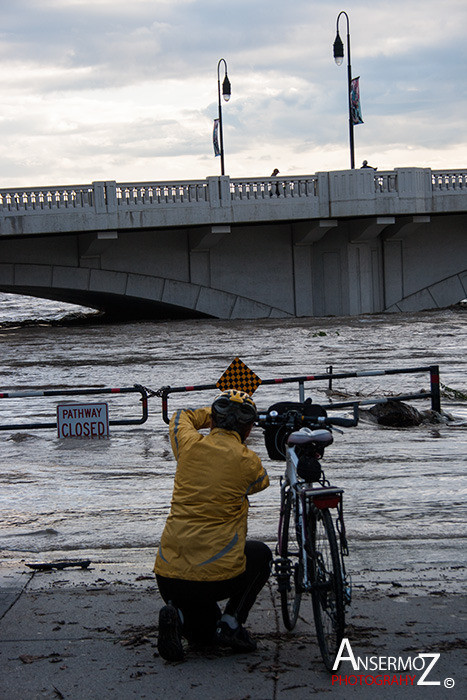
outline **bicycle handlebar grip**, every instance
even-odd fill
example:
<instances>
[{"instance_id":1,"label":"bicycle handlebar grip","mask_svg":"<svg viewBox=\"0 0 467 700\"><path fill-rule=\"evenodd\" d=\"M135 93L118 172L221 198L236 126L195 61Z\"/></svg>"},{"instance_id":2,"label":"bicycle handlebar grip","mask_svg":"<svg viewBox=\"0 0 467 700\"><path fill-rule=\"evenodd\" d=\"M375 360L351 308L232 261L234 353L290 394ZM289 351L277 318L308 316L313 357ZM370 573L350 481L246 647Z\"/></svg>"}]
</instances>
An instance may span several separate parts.
<instances>
[{"instance_id":1,"label":"bicycle handlebar grip","mask_svg":"<svg viewBox=\"0 0 467 700\"><path fill-rule=\"evenodd\" d=\"M346 418L335 417L333 418L327 418L325 422L328 424L333 425L344 427L352 427L357 425L357 421L353 418L352 419Z\"/></svg>"},{"instance_id":2,"label":"bicycle handlebar grip","mask_svg":"<svg viewBox=\"0 0 467 700\"><path fill-rule=\"evenodd\" d=\"M353 419L339 417L331 418L329 417L325 419L325 422L329 424L344 427L352 427L357 426L359 419L359 406L358 402L353 402Z\"/></svg>"}]
</instances>

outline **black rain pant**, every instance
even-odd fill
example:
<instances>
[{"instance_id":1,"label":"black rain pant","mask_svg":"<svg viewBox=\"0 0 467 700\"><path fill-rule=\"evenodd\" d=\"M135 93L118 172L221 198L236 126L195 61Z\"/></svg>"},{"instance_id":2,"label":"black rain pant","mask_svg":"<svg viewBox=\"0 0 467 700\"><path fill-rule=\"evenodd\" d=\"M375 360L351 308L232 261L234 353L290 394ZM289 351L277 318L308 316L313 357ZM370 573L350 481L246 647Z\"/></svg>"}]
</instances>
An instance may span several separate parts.
<instances>
[{"instance_id":1,"label":"black rain pant","mask_svg":"<svg viewBox=\"0 0 467 700\"><path fill-rule=\"evenodd\" d=\"M195 581L171 578L155 575L161 596L166 603L170 602L183 613L183 634L190 642L198 644L208 644L213 642L217 623L222 614L217 602L228 599L224 612L235 617L240 624L244 624L259 593L267 581L271 570L272 553L268 546L260 541L250 540L245 543L246 568L243 573L233 578L219 581Z\"/></svg>"}]
</instances>

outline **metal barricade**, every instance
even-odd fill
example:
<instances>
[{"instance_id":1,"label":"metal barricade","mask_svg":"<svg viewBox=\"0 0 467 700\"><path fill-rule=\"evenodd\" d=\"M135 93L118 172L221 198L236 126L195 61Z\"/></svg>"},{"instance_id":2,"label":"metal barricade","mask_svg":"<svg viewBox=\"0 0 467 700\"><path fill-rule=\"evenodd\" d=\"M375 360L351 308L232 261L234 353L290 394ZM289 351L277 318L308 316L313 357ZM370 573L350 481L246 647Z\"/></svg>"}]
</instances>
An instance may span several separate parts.
<instances>
[{"instance_id":1,"label":"metal barricade","mask_svg":"<svg viewBox=\"0 0 467 700\"><path fill-rule=\"evenodd\" d=\"M28 390L20 391L0 392L0 399L19 399L35 397L81 396L109 394L115 395L118 394L139 393L141 397L142 413L141 418L127 419L115 419L109 421L109 425L137 425L145 423L148 417L148 398L150 394L146 388L141 385L136 384L132 387L114 388L91 388L46 390ZM13 430L57 428L57 422L37 422L35 423L24 423L0 425L0 430Z\"/></svg>"},{"instance_id":2,"label":"metal barricade","mask_svg":"<svg viewBox=\"0 0 467 700\"><path fill-rule=\"evenodd\" d=\"M338 379L368 377L402 374L429 373L430 379L430 390L416 393L370 399L354 399L337 403L321 404L325 409L339 409L347 407L353 407L355 403L359 405L371 405L393 401L398 401L426 399L431 399L431 407L433 411L441 412L439 368L437 365L419 367L396 369L367 370L351 372L334 372L331 366L325 373L310 375L262 380L260 386L275 385L290 383L297 383L299 391L299 401L303 402L305 398L305 382L327 381L332 389L332 379ZM163 386L155 393L162 399L162 416L165 423L169 423L168 406L168 394L219 389L217 383L200 385L177 387Z\"/></svg>"}]
</instances>

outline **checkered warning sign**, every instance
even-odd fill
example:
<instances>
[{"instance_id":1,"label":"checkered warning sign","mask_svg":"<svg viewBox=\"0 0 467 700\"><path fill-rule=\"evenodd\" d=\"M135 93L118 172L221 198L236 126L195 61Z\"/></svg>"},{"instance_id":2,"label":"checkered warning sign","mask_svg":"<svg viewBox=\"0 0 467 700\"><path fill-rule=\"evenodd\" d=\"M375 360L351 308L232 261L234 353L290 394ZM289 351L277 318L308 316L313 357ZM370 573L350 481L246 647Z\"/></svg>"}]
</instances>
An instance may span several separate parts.
<instances>
[{"instance_id":1,"label":"checkered warning sign","mask_svg":"<svg viewBox=\"0 0 467 700\"><path fill-rule=\"evenodd\" d=\"M251 396L255 391L262 381L240 358L236 357L225 371L216 384L216 386L222 390L230 389L234 389L246 392Z\"/></svg>"}]
</instances>

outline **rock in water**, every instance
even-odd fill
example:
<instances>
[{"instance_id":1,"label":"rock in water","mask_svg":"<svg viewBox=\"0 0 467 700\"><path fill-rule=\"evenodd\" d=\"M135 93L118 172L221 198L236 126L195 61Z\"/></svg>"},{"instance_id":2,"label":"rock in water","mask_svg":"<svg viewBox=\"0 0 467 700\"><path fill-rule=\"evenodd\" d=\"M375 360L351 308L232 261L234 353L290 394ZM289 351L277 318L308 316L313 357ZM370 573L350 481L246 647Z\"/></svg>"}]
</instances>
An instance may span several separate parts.
<instances>
[{"instance_id":1,"label":"rock in water","mask_svg":"<svg viewBox=\"0 0 467 700\"><path fill-rule=\"evenodd\" d=\"M418 410L411 406L399 401L389 401L381 404L377 404L369 409L369 413L374 416L380 425L395 427L408 427L420 425L423 421L423 417Z\"/></svg>"}]
</instances>

